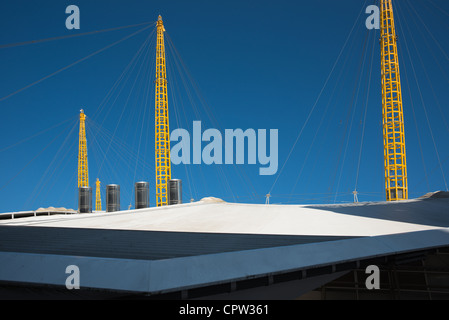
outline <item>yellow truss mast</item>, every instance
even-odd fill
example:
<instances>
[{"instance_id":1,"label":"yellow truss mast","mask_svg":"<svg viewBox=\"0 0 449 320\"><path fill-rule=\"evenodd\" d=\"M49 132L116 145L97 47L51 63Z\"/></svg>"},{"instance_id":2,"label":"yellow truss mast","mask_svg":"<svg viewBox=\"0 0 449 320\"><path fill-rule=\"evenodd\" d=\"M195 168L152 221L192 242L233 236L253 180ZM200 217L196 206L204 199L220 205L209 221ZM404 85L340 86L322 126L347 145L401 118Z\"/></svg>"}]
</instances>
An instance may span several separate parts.
<instances>
[{"instance_id":1,"label":"yellow truss mast","mask_svg":"<svg viewBox=\"0 0 449 320\"><path fill-rule=\"evenodd\" d=\"M98 211L102 211L101 195L100 186L101 183L99 179L97 177L96 184L96 203L95 210Z\"/></svg>"},{"instance_id":2,"label":"yellow truss mast","mask_svg":"<svg viewBox=\"0 0 449 320\"><path fill-rule=\"evenodd\" d=\"M157 23L156 67L155 92L155 148L156 182L156 200L157 206L168 205L167 183L171 178L170 145L168 107L166 66L165 55L164 34L165 30L161 16L159 16Z\"/></svg>"},{"instance_id":3,"label":"yellow truss mast","mask_svg":"<svg viewBox=\"0 0 449 320\"><path fill-rule=\"evenodd\" d=\"M88 170L87 146L85 125L85 121L86 117L82 108L80 111L79 141L78 167L78 187L89 187Z\"/></svg>"},{"instance_id":4,"label":"yellow truss mast","mask_svg":"<svg viewBox=\"0 0 449 320\"><path fill-rule=\"evenodd\" d=\"M383 132L385 175L386 201L390 201L403 200L408 199L408 193L407 172L404 125L401 87L397 46L397 39L393 15L392 0L381 0L381 7L380 11L381 15L381 62L382 96Z\"/></svg>"}]
</instances>

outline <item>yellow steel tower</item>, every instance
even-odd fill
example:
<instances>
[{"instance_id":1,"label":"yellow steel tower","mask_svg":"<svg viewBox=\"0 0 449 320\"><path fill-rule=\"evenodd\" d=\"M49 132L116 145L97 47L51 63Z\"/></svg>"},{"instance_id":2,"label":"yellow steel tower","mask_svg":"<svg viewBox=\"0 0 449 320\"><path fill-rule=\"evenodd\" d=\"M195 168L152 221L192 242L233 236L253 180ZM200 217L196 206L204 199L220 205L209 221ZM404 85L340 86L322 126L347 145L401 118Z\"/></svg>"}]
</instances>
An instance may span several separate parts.
<instances>
[{"instance_id":1,"label":"yellow steel tower","mask_svg":"<svg viewBox=\"0 0 449 320\"><path fill-rule=\"evenodd\" d=\"M96 203L95 210L98 211L102 211L101 197L100 186L101 183L97 177L96 184Z\"/></svg>"},{"instance_id":2,"label":"yellow steel tower","mask_svg":"<svg viewBox=\"0 0 449 320\"><path fill-rule=\"evenodd\" d=\"M167 183L171 178L170 145L168 107L166 70L165 55L164 34L165 30L161 16L159 15L157 25L156 67L155 94L155 143L156 177L156 200L157 206L168 205L167 190Z\"/></svg>"},{"instance_id":3,"label":"yellow steel tower","mask_svg":"<svg viewBox=\"0 0 449 320\"><path fill-rule=\"evenodd\" d=\"M392 0L381 0L381 37L380 41L381 45L381 65L383 130L384 152L385 174L386 201L391 201L408 199L408 191L406 157L404 125L402 99L397 46L397 39L395 29L392 4Z\"/></svg>"},{"instance_id":4,"label":"yellow steel tower","mask_svg":"<svg viewBox=\"0 0 449 320\"><path fill-rule=\"evenodd\" d=\"M87 150L87 144L85 126L85 121L86 117L82 108L80 111L80 118L79 139L79 143L78 166L78 187L89 187L88 171Z\"/></svg>"}]
</instances>

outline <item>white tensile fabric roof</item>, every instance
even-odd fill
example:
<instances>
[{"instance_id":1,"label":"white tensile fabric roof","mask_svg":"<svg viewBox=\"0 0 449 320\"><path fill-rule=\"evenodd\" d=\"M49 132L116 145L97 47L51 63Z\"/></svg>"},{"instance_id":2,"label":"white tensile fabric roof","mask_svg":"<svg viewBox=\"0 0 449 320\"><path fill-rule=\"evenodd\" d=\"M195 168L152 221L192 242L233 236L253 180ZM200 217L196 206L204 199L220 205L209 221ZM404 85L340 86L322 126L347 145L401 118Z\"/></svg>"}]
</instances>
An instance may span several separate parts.
<instances>
[{"instance_id":1,"label":"white tensile fabric roof","mask_svg":"<svg viewBox=\"0 0 449 320\"><path fill-rule=\"evenodd\" d=\"M65 268L69 265L78 265L83 275L81 285L85 287L139 292L160 293L260 276L335 264L375 257L422 250L449 245L449 193L439 192L417 199L398 202L385 202L327 205L268 205L228 203L211 199L181 205L106 213L41 216L4 220L0 221L0 280L43 284L64 285L66 279Z\"/></svg>"}]
</instances>

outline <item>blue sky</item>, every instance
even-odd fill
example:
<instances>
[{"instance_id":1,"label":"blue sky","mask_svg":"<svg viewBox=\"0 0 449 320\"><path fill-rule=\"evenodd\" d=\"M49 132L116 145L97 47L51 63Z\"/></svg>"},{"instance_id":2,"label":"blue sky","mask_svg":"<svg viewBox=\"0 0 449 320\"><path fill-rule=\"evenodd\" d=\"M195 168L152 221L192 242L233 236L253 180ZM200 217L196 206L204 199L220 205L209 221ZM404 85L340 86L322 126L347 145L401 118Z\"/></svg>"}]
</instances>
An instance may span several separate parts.
<instances>
[{"instance_id":1,"label":"blue sky","mask_svg":"<svg viewBox=\"0 0 449 320\"><path fill-rule=\"evenodd\" d=\"M382 141L379 30L366 30L364 8L378 1L343 0L293 1L214 1L122 1L46 1L11 1L3 3L0 11L1 45L72 35L144 23L148 24L118 30L32 44L0 47L1 88L0 96L3 124L0 128L0 212L28 210L51 206L77 208L77 154L79 109L86 111L90 184L94 187L97 176L102 182L104 207L104 187L110 183L121 184L121 208L133 204L133 183L142 180L150 181L150 202L154 206L154 27L150 25L161 13L167 32L167 59L169 75L170 130L180 127L190 130L194 120L201 120L203 128L232 129L279 129L279 170L275 176L259 176L259 165L178 165L172 167L172 177L183 179L184 202L212 195L228 201L264 203L266 194L271 190L271 203L339 203L353 201L352 191L357 187L360 201L384 201L383 152ZM395 14L399 44L406 137L410 198L417 197L430 191L445 190L449 176L449 107L449 36L449 3L444 0L395 0ZM80 8L80 30L67 30L65 8L72 3ZM145 27L149 28L125 40L119 41Z\"/></svg>"}]
</instances>

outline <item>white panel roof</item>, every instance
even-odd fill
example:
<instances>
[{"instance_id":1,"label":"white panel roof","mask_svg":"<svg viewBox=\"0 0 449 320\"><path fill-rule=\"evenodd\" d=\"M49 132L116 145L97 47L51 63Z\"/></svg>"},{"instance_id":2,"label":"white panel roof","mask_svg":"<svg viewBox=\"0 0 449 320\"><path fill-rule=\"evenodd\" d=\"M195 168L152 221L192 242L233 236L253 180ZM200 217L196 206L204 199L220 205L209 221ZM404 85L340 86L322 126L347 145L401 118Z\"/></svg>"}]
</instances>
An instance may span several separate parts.
<instances>
[{"instance_id":1,"label":"white panel roof","mask_svg":"<svg viewBox=\"0 0 449 320\"><path fill-rule=\"evenodd\" d=\"M81 287L156 293L172 291L262 276L325 266L331 266L353 261L449 246L449 193L440 192L424 198L393 203L382 202L335 205L271 205L241 204L205 201L166 207L104 213L27 217L0 221L0 281L15 281L25 283L51 284L64 286L66 265L78 265L82 273Z\"/></svg>"},{"instance_id":2,"label":"white panel roof","mask_svg":"<svg viewBox=\"0 0 449 320\"><path fill-rule=\"evenodd\" d=\"M398 203L386 202L361 203L338 205L277 205L243 204L220 202L200 202L163 207L124 211L109 213L98 213L71 215L60 215L29 217L10 220L0 220L0 225L43 226L50 227L95 228L130 230L230 233L259 234L310 235L341 236L371 236L409 232L434 229L444 226L449 227L449 198L439 198L437 199L420 199L404 201Z\"/></svg>"}]
</instances>

